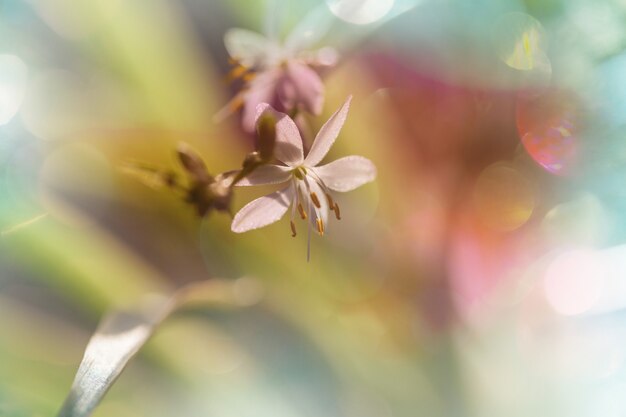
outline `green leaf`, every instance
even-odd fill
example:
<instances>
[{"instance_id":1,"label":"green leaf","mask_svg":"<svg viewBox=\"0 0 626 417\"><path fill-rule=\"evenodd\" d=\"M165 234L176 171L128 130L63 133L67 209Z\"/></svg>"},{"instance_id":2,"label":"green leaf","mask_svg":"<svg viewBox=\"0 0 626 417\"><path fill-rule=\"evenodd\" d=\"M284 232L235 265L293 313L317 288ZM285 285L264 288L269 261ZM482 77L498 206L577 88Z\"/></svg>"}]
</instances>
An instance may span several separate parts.
<instances>
[{"instance_id":1,"label":"green leaf","mask_svg":"<svg viewBox=\"0 0 626 417\"><path fill-rule=\"evenodd\" d=\"M180 289L170 297L152 297L135 311L127 311L113 312L103 319L88 344L70 391L57 417L84 417L90 415L129 362L148 340L162 322L174 312L183 308L199 304L206 306L221 308L239 308L254 304L260 298L250 291L241 292L241 280L234 281L213 279L209 281L191 284ZM249 279L242 279L247 281L243 284L254 290L257 286L250 285Z\"/></svg>"}]
</instances>

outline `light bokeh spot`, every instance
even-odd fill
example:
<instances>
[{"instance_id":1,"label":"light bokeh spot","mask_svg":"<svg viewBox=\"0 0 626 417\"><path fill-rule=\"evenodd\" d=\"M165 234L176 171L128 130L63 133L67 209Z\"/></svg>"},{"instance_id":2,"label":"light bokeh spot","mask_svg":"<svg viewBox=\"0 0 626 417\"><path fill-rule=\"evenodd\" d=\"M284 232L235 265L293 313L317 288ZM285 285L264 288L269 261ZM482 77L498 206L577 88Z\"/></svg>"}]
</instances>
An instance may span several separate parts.
<instances>
[{"instance_id":1,"label":"light bokeh spot","mask_svg":"<svg viewBox=\"0 0 626 417\"><path fill-rule=\"evenodd\" d=\"M566 91L551 90L537 97L520 97L517 104L517 123L518 133L523 145L529 156L550 173L562 175L567 175L571 173L577 162L580 139L578 133L581 123L581 111L578 97Z\"/></svg>"},{"instance_id":2,"label":"light bokeh spot","mask_svg":"<svg viewBox=\"0 0 626 417\"><path fill-rule=\"evenodd\" d=\"M114 189L111 164L99 150L92 146L82 143L69 143L58 148L46 157L40 172L39 180L40 201L47 212L56 219L71 225L83 225L83 217L77 216L74 205L79 202L80 208L96 218L105 214L110 207L108 203L112 200Z\"/></svg>"},{"instance_id":3,"label":"light bokeh spot","mask_svg":"<svg viewBox=\"0 0 626 417\"><path fill-rule=\"evenodd\" d=\"M17 113L22 103L27 82L27 77L28 69L25 63L21 59L14 55L0 55L0 125L8 124Z\"/></svg>"},{"instance_id":4,"label":"light bokeh spot","mask_svg":"<svg viewBox=\"0 0 626 417\"><path fill-rule=\"evenodd\" d=\"M592 308L600 298L604 285L604 266L601 258L594 250L580 249L566 252L560 255L553 260L546 271L544 283L544 289L547 300L553 309L560 314L570 316L582 314Z\"/></svg>"},{"instance_id":5,"label":"light bokeh spot","mask_svg":"<svg viewBox=\"0 0 626 417\"><path fill-rule=\"evenodd\" d=\"M594 245L603 244L609 235L612 221L611 214L604 206L601 200L592 194L584 192L576 196L570 200L557 205L548 211L540 225L547 240L552 244L563 244Z\"/></svg>"},{"instance_id":6,"label":"light bokeh spot","mask_svg":"<svg viewBox=\"0 0 626 417\"><path fill-rule=\"evenodd\" d=\"M545 32L542 26L536 19L529 15L518 12L506 14L500 17L496 22L494 29L494 40L499 58L508 66L514 69L524 71L528 71L548 66L550 64L545 52L547 45Z\"/></svg>"}]
</instances>

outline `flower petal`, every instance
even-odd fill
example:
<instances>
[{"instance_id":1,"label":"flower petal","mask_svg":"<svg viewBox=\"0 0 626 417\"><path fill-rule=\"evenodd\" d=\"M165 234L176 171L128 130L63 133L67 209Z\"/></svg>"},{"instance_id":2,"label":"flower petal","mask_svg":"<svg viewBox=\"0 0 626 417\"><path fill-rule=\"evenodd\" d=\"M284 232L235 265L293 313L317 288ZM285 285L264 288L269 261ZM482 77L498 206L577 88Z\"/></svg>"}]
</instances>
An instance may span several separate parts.
<instances>
[{"instance_id":1,"label":"flower petal","mask_svg":"<svg viewBox=\"0 0 626 417\"><path fill-rule=\"evenodd\" d=\"M302 164L303 160L303 143L298 129L295 123L289 116L274 109L267 103L263 103L257 106L256 115L257 120L264 112L268 111L272 112L277 121L276 124L276 141L274 150L274 154L277 159L289 166L296 166Z\"/></svg>"},{"instance_id":2,"label":"flower petal","mask_svg":"<svg viewBox=\"0 0 626 417\"><path fill-rule=\"evenodd\" d=\"M322 127L316 136L311 148L305 160L305 165L310 167L315 166L323 159L336 139L346 119L352 97L350 95L340 109L336 111Z\"/></svg>"},{"instance_id":3,"label":"flower petal","mask_svg":"<svg viewBox=\"0 0 626 417\"><path fill-rule=\"evenodd\" d=\"M282 71L274 70L270 70L259 74L249 85L243 96L244 103L242 117L242 125L245 131L251 133L255 131L255 123L257 115L257 107L262 103L268 103L273 104L275 101L277 85L281 77Z\"/></svg>"},{"instance_id":4,"label":"flower petal","mask_svg":"<svg viewBox=\"0 0 626 417\"><path fill-rule=\"evenodd\" d=\"M309 65L311 66L324 67L331 67L336 65L339 59L339 54L337 50L331 47L326 46L317 50L311 51L305 51L298 54L298 58L301 59Z\"/></svg>"},{"instance_id":5,"label":"flower petal","mask_svg":"<svg viewBox=\"0 0 626 417\"><path fill-rule=\"evenodd\" d=\"M227 31L224 36L224 43L227 51L231 57L237 60L245 67L252 67L262 65L265 60L268 53L275 47L273 42L264 36L258 33L244 29L236 28L232 28Z\"/></svg>"},{"instance_id":6,"label":"flower petal","mask_svg":"<svg viewBox=\"0 0 626 417\"><path fill-rule=\"evenodd\" d=\"M291 202L293 195L293 189L291 185L284 189L262 197L252 201L245 206L235 215L231 226L231 230L236 233L241 233L266 226L275 222L281 219L287 210Z\"/></svg>"},{"instance_id":7,"label":"flower petal","mask_svg":"<svg viewBox=\"0 0 626 417\"><path fill-rule=\"evenodd\" d=\"M289 61L287 65L285 76L278 85L277 91L280 99L284 107L288 109L301 108L307 112L317 115L321 113L324 99L324 86L318 74L307 65L296 61Z\"/></svg>"},{"instance_id":8,"label":"flower petal","mask_svg":"<svg viewBox=\"0 0 626 417\"><path fill-rule=\"evenodd\" d=\"M291 169L290 167L274 165L262 165L256 169L251 173L235 184L238 186L250 186L282 183L290 179L291 175Z\"/></svg>"},{"instance_id":9,"label":"flower petal","mask_svg":"<svg viewBox=\"0 0 626 417\"><path fill-rule=\"evenodd\" d=\"M341 158L325 165L313 168L315 172L330 189L341 192L346 192L357 188L375 179L377 172L375 165L368 159L361 156L353 156Z\"/></svg>"}]
</instances>

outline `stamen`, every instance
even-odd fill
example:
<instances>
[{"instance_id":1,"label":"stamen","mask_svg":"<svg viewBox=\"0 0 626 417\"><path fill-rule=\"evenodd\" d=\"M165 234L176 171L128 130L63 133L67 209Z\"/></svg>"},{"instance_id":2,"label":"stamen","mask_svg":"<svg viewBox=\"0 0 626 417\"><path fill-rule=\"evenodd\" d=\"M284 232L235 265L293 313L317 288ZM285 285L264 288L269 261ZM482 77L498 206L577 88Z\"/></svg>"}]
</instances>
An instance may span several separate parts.
<instances>
[{"instance_id":1,"label":"stamen","mask_svg":"<svg viewBox=\"0 0 626 417\"><path fill-rule=\"evenodd\" d=\"M292 233L292 237L296 237L296 227L294 222L292 220L290 223Z\"/></svg>"},{"instance_id":2,"label":"stamen","mask_svg":"<svg viewBox=\"0 0 626 417\"><path fill-rule=\"evenodd\" d=\"M321 205L319 200L315 192L311 192L310 195L312 201L317 208L321 208Z\"/></svg>"},{"instance_id":3,"label":"stamen","mask_svg":"<svg viewBox=\"0 0 626 417\"><path fill-rule=\"evenodd\" d=\"M341 220L341 215L339 205L335 203L332 209L333 209L334 212L337 220Z\"/></svg>"},{"instance_id":4,"label":"stamen","mask_svg":"<svg viewBox=\"0 0 626 417\"><path fill-rule=\"evenodd\" d=\"M256 73L252 72L248 72L250 73L247 73L242 76L242 80L246 82L252 81L256 76Z\"/></svg>"},{"instance_id":5,"label":"stamen","mask_svg":"<svg viewBox=\"0 0 626 417\"><path fill-rule=\"evenodd\" d=\"M328 193L326 193L326 196L329 203L329 207L333 208L334 204L334 202L330 194Z\"/></svg>"},{"instance_id":6,"label":"stamen","mask_svg":"<svg viewBox=\"0 0 626 417\"><path fill-rule=\"evenodd\" d=\"M307 215L301 203L298 203L297 208L300 215L303 220L305 220L307 217Z\"/></svg>"},{"instance_id":7,"label":"stamen","mask_svg":"<svg viewBox=\"0 0 626 417\"><path fill-rule=\"evenodd\" d=\"M243 66L239 65L237 65L228 73L226 77L226 81L229 82L233 81L242 77L246 74L247 70L247 68Z\"/></svg>"},{"instance_id":8,"label":"stamen","mask_svg":"<svg viewBox=\"0 0 626 417\"><path fill-rule=\"evenodd\" d=\"M317 229L320 235L323 236L324 234L324 224L322 219L318 217L317 219L316 217L316 223Z\"/></svg>"},{"instance_id":9,"label":"stamen","mask_svg":"<svg viewBox=\"0 0 626 417\"><path fill-rule=\"evenodd\" d=\"M228 105L229 106L231 111L236 111L240 108L243 107L244 101L242 96L235 96Z\"/></svg>"}]
</instances>

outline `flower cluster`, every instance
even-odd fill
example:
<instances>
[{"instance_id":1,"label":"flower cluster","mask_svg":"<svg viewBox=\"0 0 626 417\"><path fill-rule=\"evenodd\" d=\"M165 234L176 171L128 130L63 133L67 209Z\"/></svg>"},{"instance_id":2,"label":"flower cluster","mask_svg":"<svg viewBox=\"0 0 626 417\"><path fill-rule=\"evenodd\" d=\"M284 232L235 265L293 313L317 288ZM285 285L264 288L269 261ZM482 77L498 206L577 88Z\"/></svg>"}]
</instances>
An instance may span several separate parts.
<instances>
[{"instance_id":1,"label":"flower cluster","mask_svg":"<svg viewBox=\"0 0 626 417\"><path fill-rule=\"evenodd\" d=\"M347 192L376 179L376 169L372 161L360 156L348 156L320 166L338 136L346 120L352 98L348 97L345 102L320 129L305 156L301 121L297 118L303 114L320 115L324 100L324 86L317 69L335 64L337 54L330 48L308 51L312 39L301 33L311 34L300 25L283 43L243 29L230 29L225 36L225 45L235 66L228 77L243 81L241 89L221 115L229 114L241 108L243 130L256 133L257 149L245 156L241 169L227 172L214 176L210 175L201 157L184 144L179 146L177 155L188 179L184 184L173 171L141 170L143 177L157 178L160 184L181 192L186 202L194 206L199 216L204 216L214 210L229 212L233 189L238 186L282 185L282 189L250 202L234 215L231 227L233 232L240 233L266 226L279 221L291 207L291 232L294 237L298 234L295 220L299 217L307 222L309 235L312 229L323 236L327 229L331 212L337 220L341 219L340 207L333 198L334 192Z\"/></svg>"},{"instance_id":2,"label":"flower cluster","mask_svg":"<svg viewBox=\"0 0 626 417\"><path fill-rule=\"evenodd\" d=\"M241 79L243 83L241 90L217 117L218 120L242 107L242 125L245 131L253 133L257 106L263 103L267 103L277 110L292 115L296 115L302 112L318 116L322 111L324 100L324 86L318 71L324 68L331 67L337 62L337 52L328 46L317 50L308 50L311 45L323 31L317 31L318 36L314 36L315 31L310 28L311 23L305 22L297 26L286 38L284 42L248 30L237 28L231 29L225 34L224 42L234 67L228 76L229 80Z\"/></svg>"}]
</instances>

